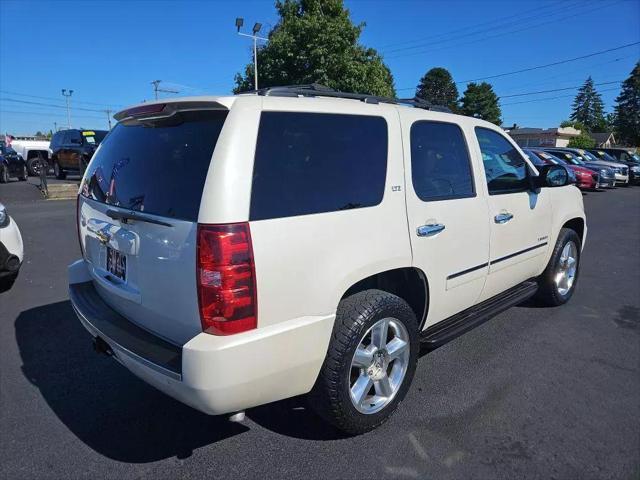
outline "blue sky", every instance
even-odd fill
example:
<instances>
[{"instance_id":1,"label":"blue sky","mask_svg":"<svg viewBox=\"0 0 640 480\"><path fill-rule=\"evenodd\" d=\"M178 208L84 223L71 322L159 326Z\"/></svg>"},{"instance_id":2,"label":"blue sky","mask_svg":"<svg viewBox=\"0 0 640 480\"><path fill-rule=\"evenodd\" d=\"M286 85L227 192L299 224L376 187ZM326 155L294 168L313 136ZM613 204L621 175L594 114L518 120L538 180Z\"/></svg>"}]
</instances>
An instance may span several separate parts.
<instances>
[{"instance_id":1,"label":"blue sky","mask_svg":"<svg viewBox=\"0 0 640 480\"><path fill-rule=\"evenodd\" d=\"M181 95L226 94L233 88L233 77L251 59L250 40L235 35L234 18L245 17L245 29L260 20L264 32L278 21L272 1L28 1L0 0L0 132L26 134L67 124L61 88L73 89L72 122L76 127L103 128L107 126L105 108L117 109L153 97L151 80L162 79L164 87L179 90ZM399 95L409 96L423 73L436 65L449 69L457 82L548 64L640 41L640 4L639 0L411 1L375 1L353 0L345 2L355 22L367 22L360 42L379 50L392 71ZM640 56L640 44L634 46L556 66L488 80L500 96L579 86L590 74L597 84L625 79ZM504 125L552 127L568 117L575 89L556 92L502 99ZM609 112L618 93L619 83L598 86ZM462 93L465 83L457 85Z\"/></svg>"}]
</instances>

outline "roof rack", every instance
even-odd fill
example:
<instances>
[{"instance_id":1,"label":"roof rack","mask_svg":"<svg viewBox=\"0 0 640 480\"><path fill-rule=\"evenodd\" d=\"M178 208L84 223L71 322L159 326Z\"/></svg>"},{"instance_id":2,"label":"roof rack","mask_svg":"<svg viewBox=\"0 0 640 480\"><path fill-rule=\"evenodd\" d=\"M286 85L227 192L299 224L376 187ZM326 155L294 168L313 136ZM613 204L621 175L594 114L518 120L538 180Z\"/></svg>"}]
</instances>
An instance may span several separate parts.
<instances>
[{"instance_id":1,"label":"roof rack","mask_svg":"<svg viewBox=\"0 0 640 480\"><path fill-rule=\"evenodd\" d=\"M262 96L295 97L323 97L340 98L356 100L371 104L387 103L392 104L407 104L417 108L442 112L451 113L450 109L444 106L434 105L427 101L418 97L401 99L388 97L339 91L320 84L312 83L314 84L268 87L252 92L242 92L245 93L255 93Z\"/></svg>"}]
</instances>

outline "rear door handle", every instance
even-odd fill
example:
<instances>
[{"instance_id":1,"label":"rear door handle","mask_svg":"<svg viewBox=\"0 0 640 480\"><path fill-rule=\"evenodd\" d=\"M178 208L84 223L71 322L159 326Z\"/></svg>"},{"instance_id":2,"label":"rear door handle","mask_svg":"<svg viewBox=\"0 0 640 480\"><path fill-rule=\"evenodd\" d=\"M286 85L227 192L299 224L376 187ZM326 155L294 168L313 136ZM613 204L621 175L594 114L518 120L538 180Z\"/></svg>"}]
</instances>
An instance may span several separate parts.
<instances>
[{"instance_id":1,"label":"rear door handle","mask_svg":"<svg viewBox=\"0 0 640 480\"><path fill-rule=\"evenodd\" d=\"M445 225L441 224L428 224L417 227L417 235L421 237L428 237L436 235L441 232L445 229Z\"/></svg>"},{"instance_id":2,"label":"rear door handle","mask_svg":"<svg viewBox=\"0 0 640 480\"><path fill-rule=\"evenodd\" d=\"M509 221L513 218L513 214L506 212L505 213L501 213L497 215L494 217L495 223L499 224L503 224Z\"/></svg>"}]
</instances>

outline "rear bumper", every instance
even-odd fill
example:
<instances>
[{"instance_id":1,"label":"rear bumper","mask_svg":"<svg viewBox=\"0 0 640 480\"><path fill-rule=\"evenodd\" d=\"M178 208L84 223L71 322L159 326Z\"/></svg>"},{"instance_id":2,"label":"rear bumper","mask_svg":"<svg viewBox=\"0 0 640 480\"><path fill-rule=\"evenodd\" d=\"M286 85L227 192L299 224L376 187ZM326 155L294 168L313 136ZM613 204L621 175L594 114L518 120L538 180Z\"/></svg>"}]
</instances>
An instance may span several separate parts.
<instances>
[{"instance_id":1,"label":"rear bumper","mask_svg":"<svg viewBox=\"0 0 640 480\"><path fill-rule=\"evenodd\" d=\"M231 336L213 336L202 332L181 346L172 344L139 327L117 313L102 301L90 280L84 261L80 260L69 266L69 292L72 305L81 322L92 336L102 338L113 350L115 358L137 376L170 396L207 414L225 414L305 393L311 390L325 357L334 321L336 315L300 317L271 326Z\"/></svg>"}]
</instances>

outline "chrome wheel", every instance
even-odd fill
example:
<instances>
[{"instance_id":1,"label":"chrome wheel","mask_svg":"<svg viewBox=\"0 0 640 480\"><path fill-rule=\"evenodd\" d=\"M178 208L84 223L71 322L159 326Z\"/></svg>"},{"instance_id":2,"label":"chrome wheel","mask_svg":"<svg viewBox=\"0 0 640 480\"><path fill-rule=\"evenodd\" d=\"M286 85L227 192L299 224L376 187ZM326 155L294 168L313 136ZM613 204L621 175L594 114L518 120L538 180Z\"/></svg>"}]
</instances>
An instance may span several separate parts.
<instances>
[{"instance_id":1,"label":"chrome wheel","mask_svg":"<svg viewBox=\"0 0 640 480\"><path fill-rule=\"evenodd\" d=\"M410 342L407 330L403 323L394 318L385 318L376 322L362 337L356 349L351 363L350 382L350 397L353 405L360 412L366 414L372 414L380 411L392 401L402 384L406 374L410 356Z\"/></svg>"},{"instance_id":2,"label":"chrome wheel","mask_svg":"<svg viewBox=\"0 0 640 480\"><path fill-rule=\"evenodd\" d=\"M576 274L578 263L578 252L576 244L572 241L568 241L565 245L562 251L555 274L554 280L557 290L560 295L565 296L570 292L573 286Z\"/></svg>"}]
</instances>

